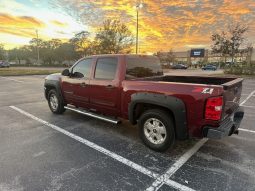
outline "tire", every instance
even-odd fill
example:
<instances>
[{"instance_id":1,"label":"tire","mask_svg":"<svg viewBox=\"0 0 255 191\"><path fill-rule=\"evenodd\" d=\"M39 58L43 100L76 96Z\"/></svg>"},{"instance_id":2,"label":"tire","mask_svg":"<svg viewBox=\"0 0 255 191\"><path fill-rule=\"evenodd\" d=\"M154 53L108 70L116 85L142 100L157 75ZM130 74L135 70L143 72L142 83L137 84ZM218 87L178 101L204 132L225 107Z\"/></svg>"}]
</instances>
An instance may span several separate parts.
<instances>
[{"instance_id":1,"label":"tire","mask_svg":"<svg viewBox=\"0 0 255 191\"><path fill-rule=\"evenodd\" d=\"M166 112L162 110L158 109L152 109L144 112L139 119L138 122L140 136L145 145L146 145L153 150L158 152L162 152L173 146L175 141L175 133L173 120L171 116Z\"/></svg>"},{"instance_id":2,"label":"tire","mask_svg":"<svg viewBox=\"0 0 255 191\"><path fill-rule=\"evenodd\" d=\"M55 89L53 89L49 91L48 96L48 104L50 108L51 111L56 114L62 114L65 110L62 97L59 95Z\"/></svg>"}]
</instances>

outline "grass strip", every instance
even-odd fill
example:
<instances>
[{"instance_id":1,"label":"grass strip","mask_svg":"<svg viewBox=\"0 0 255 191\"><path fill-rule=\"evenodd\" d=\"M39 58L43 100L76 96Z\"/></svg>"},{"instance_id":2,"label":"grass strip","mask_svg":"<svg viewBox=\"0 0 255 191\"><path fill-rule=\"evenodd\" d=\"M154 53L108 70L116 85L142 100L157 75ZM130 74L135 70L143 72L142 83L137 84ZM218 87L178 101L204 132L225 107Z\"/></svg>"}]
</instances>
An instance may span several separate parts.
<instances>
[{"instance_id":1,"label":"grass strip","mask_svg":"<svg viewBox=\"0 0 255 191\"><path fill-rule=\"evenodd\" d=\"M7 68L0 68L0 76L14 76L31 75L47 75L55 73L60 73L62 70L61 69L57 70L50 70L44 69L46 70L38 69L23 69Z\"/></svg>"}]
</instances>

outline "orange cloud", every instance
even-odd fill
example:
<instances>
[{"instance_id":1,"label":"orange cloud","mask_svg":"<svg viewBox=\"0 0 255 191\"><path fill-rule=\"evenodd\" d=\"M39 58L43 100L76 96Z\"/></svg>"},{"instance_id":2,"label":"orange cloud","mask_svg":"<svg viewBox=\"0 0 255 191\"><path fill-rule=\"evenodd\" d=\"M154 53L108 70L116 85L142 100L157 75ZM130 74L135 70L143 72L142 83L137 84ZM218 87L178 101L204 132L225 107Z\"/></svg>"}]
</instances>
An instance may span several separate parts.
<instances>
[{"instance_id":1,"label":"orange cloud","mask_svg":"<svg viewBox=\"0 0 255 191\"><path fill-rule=\"evenodd\" d=\"M232 15L237 16L244 15L252 13L252 11L250 7L253 3L254 6L255 4L255 2L250 2L251 4L246 4L249 2L244 1L238 1L240 2L225 0L223 6L219 8L219 13L227 15Z\"/></svg>"},{"instance_id":2,"label":"orange cloud","mask_svg":"<svg viewBox=\"0 0 255 191\"><path fill-rule=\"evenodd\" d=\"M65 23L55 20L52 20L51 23L59 27L67 27L68 25L69 24Z\"/></svg>"},{"instance_id":3,"label":"orange cloud","mask_svg":"<svg viewBox=\"0 0 255 191\"><path fill-rule=\"evenodd\" d=\"M154 52L160 50L168 50L172 48L176 50L187 49L193 45L195 46L200 45L205 47L209 47L211 42L210 37L212 33L221 30L226 29L228 25L234 22L240 22L244 21L251 26L255 26L255 4L254 0L246 0L242 1L238 0L221 0L217 1L205 0L177 0L173 1L165 0L158 1L154 0L142 0L143 8L139 12L139 46L141 52ZM136 11L135 7L137 0L118 0L120 1L111 0L91 1L75 0L71 2L67 0L56 1L59 6L65 8L67 8L72 15L77 15L79 20L81 20L85 23L90 25L92 30L98 27L106 18L114 19L118 19L127 24L135 36L136 30ZM250 35L249 38L253 42L255 37ZM87 6L87 10L83 8Z\"/></svg>"},{"instance_id":4,"label":"orange cloud","mask_svg":"<svg viewBox=\"0 0 255 191\"><path fill-rule=\"evenodd\" d=\"M36 36L36 35L35 31L28 30L24 29L20 29L16 30L9 28L1 28L0 26L0 33L4 33L13 35L18 36L31 38L35 38Z\"/></svg>"},{"instance_id":5,"label":"orange cloud","mask_svg":"<svg viewBox=\"0 0 255 191\"><path fill-rule=\"evenodd\" d=\"M38 29L45 27L45 24L41 21L32 17L24 16L14 16L7 14L0 14L0 33L5 33L14 35L18 36L29 37L34 37L35 35L35 30Z\"/></svg>"},{"instance_id":6,"label":"orange cloud","mask_svg":"<svg viewBox=\"0 0 255 191\"><path fill-rule=\"evenodd\" d=\"M210 37L212 33L222 30L226 30L227 26L235 22L240 22L248 24L250 29L255 29L255 0L219 0L215 1L209 0L148 0L140 0L143 4L143 8L139 10L139 44L140 52L155 52L161 50L163 51L171 49L178 50L188 49L193 46L197 46L210 47L211 42ZM100 27L103 21L107 19L119 19L128 26L135 37L136 29L136 11L135 6L138 0L102 0L98 1L86 0L53 0L51 4L55 4L57 8L62 8L64 12L75 18L88 26L91 32ZM41 21L32 17L20 17L4 14L0 14L0 32L5 33L29 37L34 35L34 31L25 28L42 28L46 29L58 27L59 32L64 31L61 27L69 26L64 21L54 20L49 21L52 25L47 26ZM255 36L252 30L247 35L250 41L255 42ZM58 37L54 31L46 30L45 35L49 35Z\"/></svg>"}]
</instances>

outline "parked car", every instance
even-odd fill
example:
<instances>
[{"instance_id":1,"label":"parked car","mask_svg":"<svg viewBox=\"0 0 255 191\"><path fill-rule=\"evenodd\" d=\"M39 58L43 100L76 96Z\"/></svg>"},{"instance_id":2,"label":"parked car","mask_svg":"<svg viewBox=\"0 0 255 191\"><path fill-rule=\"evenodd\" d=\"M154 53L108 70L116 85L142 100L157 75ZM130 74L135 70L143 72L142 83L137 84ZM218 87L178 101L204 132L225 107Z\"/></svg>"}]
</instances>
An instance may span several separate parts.
<instances>
[{"instance_id":1,"label":"parked car","mask_svg":"<svg viewBox=\"0 0 255 191\"><path fill-rule=\"evenodd\" d=\"M62 114L66 109L113 123L117 124L121 119L125 119L129 120L131 124L138 124L141 139L150 148L157 151L164 151L173 145L176 140L184 140L191 137L220 139L226 136L238 133L238 129L244 114L243 108L239 104L241 95L243 79L239 78L213 77L191 76L166 76L164 75L158 58L153 56L137 55L98 55L81 59L69 69L65 69L61 74L53 74L46 77L44 87L44 91L50 110L55 114Z\"/></svg>"},{"instance_id":2,"label":"parked car","mask_svg":"<svg viewBox=\"0 0 255 191\"><path fill-rule=\"evenodd\" d=\"M207 65L203 67L202 66L202 70L209 70L216 71L217 69L217 67L213 65Z\"/></svg>"},{"instance_id":3,"label":"parked car","mask_svg":"<svg viewBox=\"0 0 255 191\"><path fill-rule=\"evenodd\" d=\"M8 62L4 61L0 61L0 68L5 68L5 67L9 68L10 66L10 64Z\"/></svg>"},{"instance_id":4,"label":"parked car","mask_svg":"<svg viewBox=\"0 0 255 191\"><path fill-rule=\"evenodd\" d=\"M188 67L182 64L176 64L171 67L173 69L187 69Z\"/></svg>"}]
</instances>

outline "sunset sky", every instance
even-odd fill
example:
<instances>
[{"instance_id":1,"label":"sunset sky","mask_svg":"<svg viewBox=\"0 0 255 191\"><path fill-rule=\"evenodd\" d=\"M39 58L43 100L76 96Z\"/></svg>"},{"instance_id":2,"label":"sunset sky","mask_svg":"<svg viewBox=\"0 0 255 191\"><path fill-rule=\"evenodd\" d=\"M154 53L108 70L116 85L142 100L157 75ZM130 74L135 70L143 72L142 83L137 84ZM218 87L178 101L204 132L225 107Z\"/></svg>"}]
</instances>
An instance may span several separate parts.
<instances>
[{"instance_id":1,"label":"sunset sky","mask_svg":"<svg viewBox=\"0 0 255 191\"><path fill-rule=\"evenodd\" d=\"M211 44L210 37L213 32L227 28L228 25L235 22L247 23L249 26L249 31L247 34L249 41L255 43L255 0L142 0L143 7L140 11L140 38L139 42L140 52L148 52L165 51L170 49L177 50L187 50L191 48L202 47L208 48ZM40 38L45 39L57 38L65 40L73 37L75 33L86 30L92 33L107 18L118 19L127 24L130 29L135 35L136 25L136 14L135 5L137 1L133 0L70 0L0 0L0 43L4 44L7 49L23 45L28 43L30 39L35 37L37 29Z\"/></svg>"}]
</instances>

